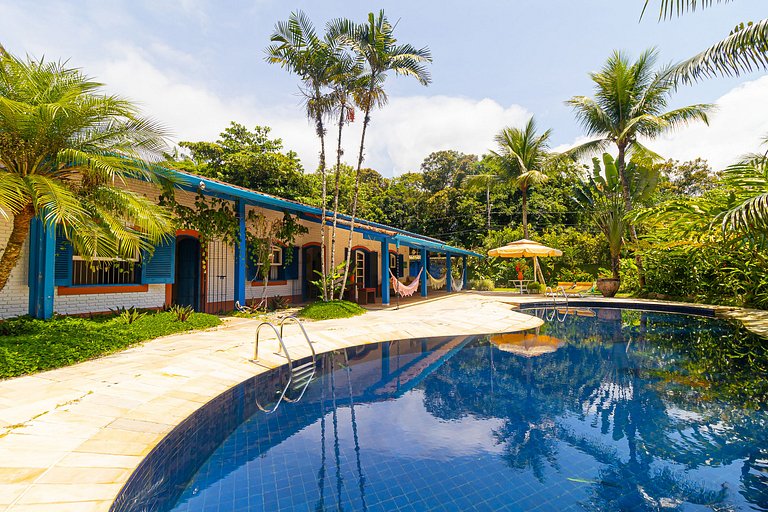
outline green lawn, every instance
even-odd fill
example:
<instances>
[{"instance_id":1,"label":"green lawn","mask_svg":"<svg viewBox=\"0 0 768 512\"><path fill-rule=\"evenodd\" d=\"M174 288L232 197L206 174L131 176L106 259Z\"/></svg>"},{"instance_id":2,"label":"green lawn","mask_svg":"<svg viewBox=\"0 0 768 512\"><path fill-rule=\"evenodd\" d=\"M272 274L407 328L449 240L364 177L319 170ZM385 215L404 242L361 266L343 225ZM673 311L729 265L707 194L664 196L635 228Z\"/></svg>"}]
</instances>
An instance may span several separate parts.
<instances>
[{"instance_id":1,"label":"green lawn","mask_svg":"<svg viewBox=\"0 0 768 512\"><path fill-rule=\"evenodd\" d=\"M148 313L130 324L118 317L103 316L91 319L72 317L60 317L48 321L36 320L24 317L0 322L0 378L7 378L65 366L121 350L139 342L170 334L197 329L203 329L219 325L221 321L217 316L196 312L185 322L178 321L172 312Z\"/></svg>"},{"instance_id":2,"label":"green lawn","mask_svg":"<svg viewBox=\"0 0 768 512\"><path fill-rule=\"evenodd\" d=\"M365 313L366 310L353 302L345 301L335 301L325 302L319 301L308 305L301 309L298 313L298 317L314 320L321 320L353 317Z\"/></svg>"}]
</instances>

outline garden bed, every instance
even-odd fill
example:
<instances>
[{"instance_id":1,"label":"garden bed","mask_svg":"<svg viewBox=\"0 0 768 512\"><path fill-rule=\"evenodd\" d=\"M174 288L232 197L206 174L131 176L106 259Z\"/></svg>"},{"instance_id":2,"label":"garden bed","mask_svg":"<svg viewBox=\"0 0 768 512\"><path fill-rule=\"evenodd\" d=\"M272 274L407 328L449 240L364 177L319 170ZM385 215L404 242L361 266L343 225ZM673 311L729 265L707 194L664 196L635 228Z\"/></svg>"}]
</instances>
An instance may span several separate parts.
<instances>
[{"instance_id":1,"label":"garden bed","mask_svg":"<svg viewBox=\"0 0 768 512\"><path fill-rule=\"evenodd\" d=\"M168 312L146 313L129 324L125 319L117 316L104 316L92 318L59 317L46 321L22 317L0 322L0 379L13 377L66 366L122 350L140 342L171 334L216 326L222 322L217 316L201 313L192 313L186 321L179 321L174 313Z\"/></svg>"}]
</instances>

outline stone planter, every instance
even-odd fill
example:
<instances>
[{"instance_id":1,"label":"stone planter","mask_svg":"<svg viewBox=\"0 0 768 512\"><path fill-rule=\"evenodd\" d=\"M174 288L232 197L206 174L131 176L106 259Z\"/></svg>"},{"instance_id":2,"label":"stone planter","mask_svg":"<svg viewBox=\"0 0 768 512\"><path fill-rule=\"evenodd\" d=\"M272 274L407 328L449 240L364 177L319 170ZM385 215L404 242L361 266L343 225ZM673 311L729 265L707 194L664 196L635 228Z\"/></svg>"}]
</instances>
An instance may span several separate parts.
<instances>
[{"instance_id":1,"label":"stone planter","mask_svg":"<svg viewBox=\"0 0 768 512\"><path fill-rule=\"evenodd\" d=\"M601 293L605 297L614 297L618 291L620 286L620 279L612 278L597 278L597 288Z\"/></svg>"}]
</instances>

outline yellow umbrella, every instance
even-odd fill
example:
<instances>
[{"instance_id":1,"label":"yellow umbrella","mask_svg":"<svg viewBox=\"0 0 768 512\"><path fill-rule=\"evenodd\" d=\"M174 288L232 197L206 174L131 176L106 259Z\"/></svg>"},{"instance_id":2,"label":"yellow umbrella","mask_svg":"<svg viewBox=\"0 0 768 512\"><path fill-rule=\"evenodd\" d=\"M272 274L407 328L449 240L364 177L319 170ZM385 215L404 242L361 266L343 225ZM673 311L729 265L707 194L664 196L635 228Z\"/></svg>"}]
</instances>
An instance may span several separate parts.
<instances>
[{"instance_id":1,"label":"yellow umbrella","mask_svg":"<svg viewBox=\"0 0 768 512\"><path fill-rule=\"evenodd\" d=\"M554 352L564 345L564 341L552 336L533 333L512 333L508 334L500 334L491 336L490 340L493 344L497 345L500 350L517 354L526 357L533 357L544 354Z\"/></svg>"},{"instance_id":2,"label":"yellow umbrella","mask_svg":"<svg viewBox=\"0 0 768 512\"><path fill-rule=\"evenodd\" d=\"M545 246L537 242L525 239L521 239L502 247L489 250L488 255L494 257L513 258L528 257L532 257L534 262L534 278L537 282L540 278L542 284L546 284L538 263L537 257L558 257L563 255L562 251Z\"/></svg>"}]
</instances>

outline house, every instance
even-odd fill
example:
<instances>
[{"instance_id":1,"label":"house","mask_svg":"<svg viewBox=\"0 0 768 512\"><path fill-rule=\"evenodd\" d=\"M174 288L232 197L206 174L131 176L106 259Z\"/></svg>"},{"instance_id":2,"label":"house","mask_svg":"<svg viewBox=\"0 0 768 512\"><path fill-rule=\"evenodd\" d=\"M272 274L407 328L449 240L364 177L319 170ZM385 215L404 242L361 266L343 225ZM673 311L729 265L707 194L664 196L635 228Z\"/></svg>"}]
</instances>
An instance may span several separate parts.
<instances>
[{"instance_id":1,"label":"house","mask_svg":"<svg viewBox=\"0 0 768 512\"><path fill-rule=\"evenodd\" d=\"M245 248L247 212L254 210L268 218L281 218L287 211L309 230L295 238L293 247L274 247L267 296L282 296L295 303L316 299L317 290L312 283L317 277L316 271L320 269L320 208L277 197L196 175L173 171L178 181L176 200L191 207L198 193L230 202L239 220L239 243L229 244L217 239L202 246L198 232L193 229L178 230L174 239L158 247L149 258L137 257L135 261L113 261L108 265L95 265L74 253L67 241L37 219L33 219L29 237L18 265L14 269L6 286L0 293L0 319L27 314L39 318L49 318L56 313L68 315L106 312L119 307L158 308L171 303L192 306L195 310L216 313L232 310L236 301L243 304L262 294L263 284L253 280L255 273L247 261ZM412 269L411 254L424 266L428 264L430 253L446 257L446 268L460 262L466 270L466 256L482 256L474 252L448 245L438 239L359 219L355 222L353 244L354 280L361 294L385 305L390 303L389 270L402 278ZM340 214L335 262L344 261L350 217ZM159 191L151 184L139 181L129 181L128 188L155 199L159 198ZM11 222L0 218L0 248L10 236ZM422 279L421 295L427 297L426 279ZM449 271L447 289L452 290Z\"/></svg>"}]
</instances>

